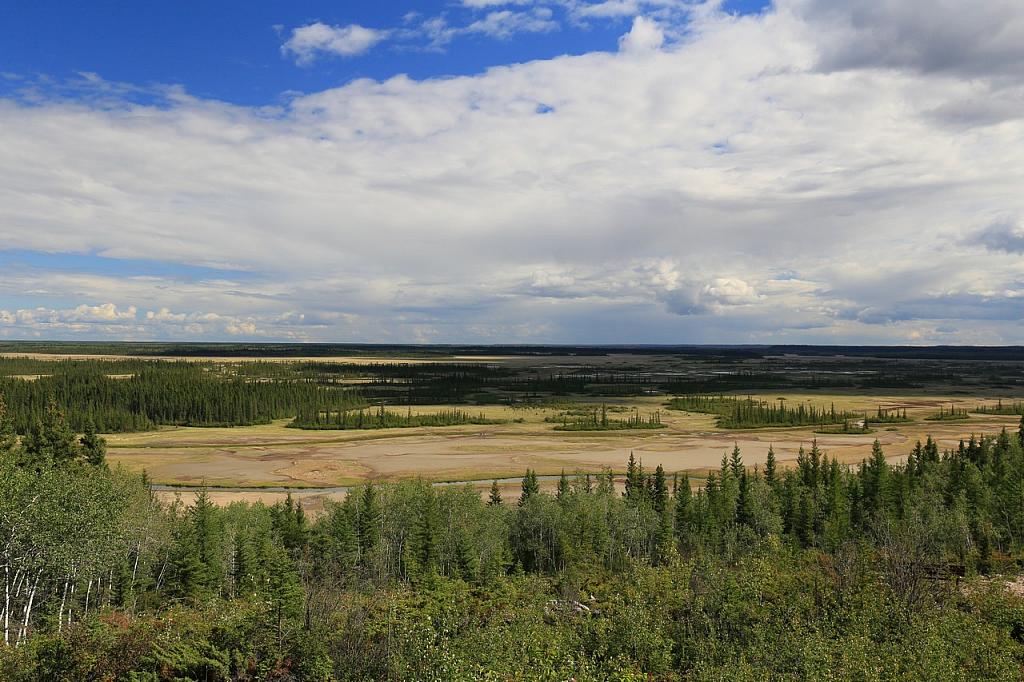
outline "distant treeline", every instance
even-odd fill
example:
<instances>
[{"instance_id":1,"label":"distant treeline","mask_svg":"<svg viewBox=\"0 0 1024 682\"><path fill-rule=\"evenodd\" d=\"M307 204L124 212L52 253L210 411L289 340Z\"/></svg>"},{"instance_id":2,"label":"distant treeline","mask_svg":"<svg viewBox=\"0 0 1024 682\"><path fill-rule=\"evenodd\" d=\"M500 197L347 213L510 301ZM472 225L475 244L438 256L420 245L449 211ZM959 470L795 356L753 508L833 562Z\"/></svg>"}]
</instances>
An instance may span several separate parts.
<instances>
[{"instance_id":1,"label":"distant treeline","mask_svg":"<svg viewBox=\"0 0 1024 682\"><path fill-rule=\"evenodd\" d=\"M949 421L966 420L970 418L966 408L958 408L953 404L948 411L945 407L940 407L940 412L925 418L931 421Z\"/></svg>"},{"instance_id":2,"label":"distant treeline","mask_svg":"<svg viewBox=\"0 0 1024 682\"><path fill-rule=\"evenodd\" d=\"M310 381L251 381L217 371L211 366L191 363L144 361L131 374L110 376L111 365L100 363L49 363L51 374L34 380L0 377L0 395L4 396L16 430L23 434L44 417L48 405L52 403L66 414L71 427L80 432L91 422L99 432L122 432L148 430L160 425L203 426L235 426L267 423L272 420L293 417L302 409L313 409L328 402L349 401L353 407L361 403L354 392L323 388Z\"/></svg>"},{"instance_id":3,"label":"distant treeline","mask_svg":"<svg viewBox=\"0 0 1024 682\"><path fill-rule=\"evenodd\" d=\"M481 345L318 343L142 342L10 341L0 343L0 352L15 353L94 354L187 357L288 357L383 356L399 354L405 357L467 355L551 356L664 355L700 359L754 360L779 357L810 358L839 356L860 359L926 360L995 361L1024 362L1024 346L892 346L776 345Z\"/></svg>"},{"instance_id":4,"label":"distant treeline","mask_svg":"<svg viewBox=\"0 0 1024 682\"><path fill-rule=\"evenodd\" d=\"M750 398L740 398L733 396L689 395L671 399L667 404L670 409L709 413L718 415L717 424L723 428L754 428L768 426L808 426L832 424L839 424L861 418L857 413L848 411L836 411L834 404L829 409L801 403L794 407L786 406L783 400L776 403Z\"/></svg>"},{"instance_id":5,"label":"distant treeline","mask_svg":"<svg viewBox=\"0 0 1024 682\"><path fill-rule=\"evenodd\" d=\"M1005 405L1000 398L996 406L979 405L974 411L979 414L1002 415L1024 415L1024 402L1016 401Z\"/></svg>"},{"instance_id":6,"label":"distant treeline","mask_svg":"<svg viewBox=\"0 0 1024 682\"><path fill-rule=\"evenodd\" d=\"M457 409L444 410L427 414L413 414L410 408L405 414L387 409L382 405L375 410L355 409L348 407L339 407L322 409L305 407L300 410L295 420L287 426L294 428L313 430L335 430L431 427L473 424L497 424L505 421L487 418L481 413L475 415L463 410Z\"/></svg>"},{"instance_id":7,"label":"distant treeline","mask_svg":"<svg viewBox=\"0 0 1024 682\"><path fill-rule=\"evenodd\" d=\"M22 357L0 357L0 377L17 376L37 376L88 370L110 375L126 375L133 374L154 365L154 361L143 359L45 359Z\"/></svg>"},{"instance_id":8,"label":"distant treeline","mask_svg":"<svg viewBox=\"0 0 1024 682\"><path fill-rule=\"evenodd\" d=\"M899 408L890 408L886 409L879 406L875 415L871 415L865 414L865 426L869 423L903 423L913 421L907 417L906 408L902 408L902 412Z\"/></svg>"},{"instance_id":9,"label":"distant treeline","mask_svg":"<svg viewBox=\"0 0 1024 682\"><path fill-rule=\"evenodd\" d=\"M611 369L588 363L573 367L559 362L504 365L496 362L374 362L280 361L172 361L150 358L44 360L36 358L0 358L0 389L8 398L19 431L23 433L51 399L67 412L70 423L81 431L90 420L103 432L145 430L161 425L229 426L265 423L276 418L297 419L297 424L316 429L313 414L328 410L348 410L357 421L359 408L382 405L396 412L395 423L402 421L403 407L442 404L458 409L468 405L543 405L562 399L668 395L684 395L672 405L717 414L722 428L749 428L761 426L821 426L865 419L870 423L908 422L905 410L879 408L873 416L811 406L754 402L735 397L742 389L778 390L847 389L892 383L904 388L932 380L956 383L979 374L967 364L941 368L928 363L901 363L895 360L836 359L823 371L821 362L802 368L796 359L763 358L753 365L749 359L727 356L704 357L667 366L635 359ZM658 420L633 420L633 424L610 422L600 428L659 428ZM590 430L595 419L565 419L565 430ZM1018 403L978 408L980 412L1010 414L1023 407ZM959 408L936 419L967 419L966 412ZM1005 381L1015 381L1008 368Z\"/></svg>"},{"instance_id":10,"label":"distant treeline","mask_svg":"<svg viewBox=\"0 0 1024 682\"><path fill-rule=\"evenodd\" d=\"M663 428L660 412L655 412L645 417L637 411L623 419L609 418L607 405L590 410L571 410L552 417L547 417L545 421L557 423L555 430L566 431L591 431L645 429L658 429Z\"/></svg>"}]
</instances>

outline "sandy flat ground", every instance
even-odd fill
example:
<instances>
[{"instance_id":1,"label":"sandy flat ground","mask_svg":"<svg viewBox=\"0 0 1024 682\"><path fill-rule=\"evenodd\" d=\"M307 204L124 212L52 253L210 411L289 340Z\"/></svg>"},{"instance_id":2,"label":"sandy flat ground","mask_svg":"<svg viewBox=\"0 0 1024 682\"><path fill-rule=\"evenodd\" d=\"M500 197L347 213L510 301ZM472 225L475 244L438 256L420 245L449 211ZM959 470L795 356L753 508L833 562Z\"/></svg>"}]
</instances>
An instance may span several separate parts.
<instances>
[{"instance_id":1,"label":"sandy flat ground","mask_svg":"<svg viewBox=\"0 0 1024 682\"><path fill-rule=\"evenodd\" d=\"M286 420L263 426L231 428L164 428L154 432L108 435L110 461L136 471L146 470L154 483L253 488L244 491L214 490L211 494L220 504L238 500L274 502L285 494L257 489L262 486L321 488L420 477L434 481L471 480L483 494L492 478L519 478L527 467L543 476L576 471L596 472L606 467L622 472L631 451L651 470L660 462L669 472L687 471L698 476L719 465L722 457L738 444L748 465L763 464L770 445L783 466L794 461L801 446L808 447L814 438L826 453L845 462L858 462L868 456L873 439L878 438L893 461L905 457L916 441L932 435L942 448L954 448L960 439L975 434L995 434L1004 426L1015 431L1019 418L974 415L965 421L934 422L923 420L945 406L973 409L981 403L1012 402L1018 395L951 395L959 387L949 387L950 395L934 389L912 396L887 394L883 391L850 395L819 393L754 393L755 397L773 402L783 396L790 407L801 403L872 413L879 407L905 409L914 423L875 427L871 434L832 435L815 434L813 428L721 430L710 415L664 410L665 397L618 399L566 399L573 403L605 404L638 410L643 415L659 410L666 429L600 432L559 432L543 418L558 414L558 409L515 409L498 406L466 406L461 409L508 423L451 427L354 431L307 431L285 428ZM0 353L0 357L25 357L44 360L85 359L184 360L228 363L263 362L409 363L487 362L514 367L577 368L582 364L608 370L635 368L639 361L652 371L686 369L677 356L614 354L602 356L452 356L416 357L350 356L265 358L261 357L189 357ZM343 497L343 493L295 492L311 509L321 508L325 499ZM505 483L506 496L518 497L518 482ZM414 412L434 412L449 405L415 407ZM553 487L554 481L542 481L542 487Z\"/></svg>"},{"instance_id":2,"label":"sandy flat ground","mask_svg":"<svg viewBox=\"0 0 1024 682\"><path fill-rule=\"evenodd\" d=\"M801 446L808 447L814 438L825 452L845 462L858 462L868 456L873 439L880 439L890 459L904 458L917 440L933 435L941 448L951 448L971 434L996 434L1002 426L1015 430L1019 418L973 415L967 421L935 422L922 420L951 401L940 397L835 397L837 409L874 410L878 407L905 407L916 422L877 428L873 433L849 435L815 434L811 428L720 430L709 415L661 411L665 429L590 433L556 431L543 417L558 413L555 409L466 408L493 418L522 419L524 423L367 431L307 431L285 428L286 422L243 428L168 428L153 432L109 436L109 460L133 470L145 469L154 482L180 485L326 487L359 484L369 480L390 481L419 476L429 480L477 480L483 490L491 478L518 477L529 467L544 475L581 471L597 472L606 467L622 471L631 451L651 470L660 462L669 472L686 471L698 474L718 466L722 457L738 444L748 465L763 464L770 445L781 463L792 462ZM216 492L217 501L281 499L282 493L255 490ZM648 413L661 408L662 398L644 398L613 402ZM801 400L823 405L822 395L786 394L790 406ZM980 401L975 398L953 398L960 407L974 408ZM298 493L320 504L325 494ZM427 412L442 408L427 406L417 409Z\"/></svg>"}]
</instances>

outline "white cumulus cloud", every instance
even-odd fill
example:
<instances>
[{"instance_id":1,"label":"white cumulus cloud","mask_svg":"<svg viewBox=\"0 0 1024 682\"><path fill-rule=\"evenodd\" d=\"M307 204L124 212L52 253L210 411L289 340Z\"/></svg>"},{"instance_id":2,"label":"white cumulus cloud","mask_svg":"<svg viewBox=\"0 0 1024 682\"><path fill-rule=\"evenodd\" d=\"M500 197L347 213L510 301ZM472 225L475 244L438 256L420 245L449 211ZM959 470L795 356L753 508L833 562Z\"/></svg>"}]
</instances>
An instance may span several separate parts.
<instances>
[{"instance_id":1,"label":"white cumulus cloud","mask_svg":"<svg viewBox=\"0 0 1024 682\"><path fill-rule=\"evenodd\" d=\"M631 53L657 50L663 45L665 38L663 29L654 21L644 17L635 17L631 30L620 39L619 46L621 51Z\"/></svg>"},{"instance_id":2,"label":"white cumulus cloud","mask_svg":"<svg viewBox=\"0 0 1024 682\"><path fill-rule=\"evenodd\" d=\"M281 47L283 53L294 58L296 62L302 65L308 65L324 54L346 57L359 55L369 50L388 37L388 31L369 28L356 24L341 26L333 26L318 22L293 29L289 38Z\"/></svg>"}]
</instances>

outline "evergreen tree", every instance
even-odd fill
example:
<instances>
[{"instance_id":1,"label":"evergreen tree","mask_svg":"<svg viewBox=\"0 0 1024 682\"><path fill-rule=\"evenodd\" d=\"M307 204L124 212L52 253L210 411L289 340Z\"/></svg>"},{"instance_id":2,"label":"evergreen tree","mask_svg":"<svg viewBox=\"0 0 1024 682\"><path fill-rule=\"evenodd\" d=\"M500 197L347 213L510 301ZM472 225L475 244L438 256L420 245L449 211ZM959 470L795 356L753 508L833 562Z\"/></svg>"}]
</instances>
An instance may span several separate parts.
<instances>
[{"instance_id":1,"label":"evergreen tree","mask_svg":"<svg viewBox=\"0 0 1024 682\"><path fill-rule=\"evenodd\" d=\"M106 466L106 461L107 444L105 439L97 435L93 420L89 419L86 423L84 433L79 442L86 461L93 466Z\"/></svg>"},{"instance_id":2,"label":"evergreen tree","mask_svg":"<svg viewBox=\"0 0 1024 682\"><path fill-rule=\"evenodd\" d=\"M673 519L669 506L669 493L666 475L663 466L659 464L650 479L648 500L656 516L652 539L651 560L654 565L661 565L667 563L672 549L672 534Z\"/></svg>"},{"instance_id":3,"label":"evergreen tree","mask_svg":"<svg viewBox=\"0 0 1024 682\"><path fill-rule=\"evenodd\" d=\"M521 506L525 505L531 498L539 494L539 485L535 471L528 469L522 481L521 494L518 504Z\"/></svg>"},{"instance_id":4,"label":"evergreen tree","mask_svg":"<svg viewBox=\"0 0 1024 682\"><path fill-rule=\"evenodd\" d=\"M776 460L773 448L770 444L767 456L767 460L765 466L764 477L765 481L770 487L774 487L776 482Z\"/></svg>"},{"instance_id":5,"label":"evergreen tree","mask_svg":"<svg viewBox=\"0 0 1024 682\"><path fill-rule=\"evenodd\" d=\"M455 563L458 575L464 580L468 582L476 582L480 576L480 563L474 551L473 545L465 528L460 527L455 530Z\"/></svg>"},{"instance_id":6,"label":"evergreen tree","mask_svg":"<svg viewBox=\"0 0 1024 682\"><path fill-rule=\"evenodd\" d=\"M638 466L632 450L628 461L623 496L633 501L639 497L640 488L642 487L642 474Z\"/></svg>"},{"instance_id":7,"label":"evergreen tree","mask_svg":"<svg viewBox=\"0 0 1024 682\"><path fill-rule=\"evenodd\" d=\"M868 516L882 512L886 507L889 481L889 467L879 441L876 439L873 444L871 458L862 467L864 473L862 477L864 484L864 505L865 511Z\"/></svg>"},{"instance_id":8,"label":"evergreen tree","mask_svg":"<svg viewBox=\"0 0 1024 682\"><path fill-rule=\"evenodd\" d=\"M299 554L301 549L307 544L309 530L304 510L301 502L296 503L289 491L284 502L276 504L271 508L272 520L274 528L281 538L285 547L295 555Z\"/></svg>"},{"instance_id":9,"label":"evergreen tree","mask_svg":"<svg viewBox=\"0 0 1024 682\"><path fill-rule=\"evenodd\" d=\"M326 529L330 542L330 554L332 562L347 570L355 566L358 560L360 549L360 539L353 521L350 505L332 505L326 524Z\"/></svg>"},{"instance_id":10,"label":"evergreen tree","mask_svg":"<svg viewBox=\"0 0 1024 682\"><path fill-rule=\"evenodd\" d=\"M46 445L43 433L43 428L41 420L36 416L28 426L21 440L21 446L22 462L29 464L41 464L45 462L46 458Z\"/></svg>"},{"instance_id":11,"label":"evergreen tree","mask_svg":"<svg viewBox=\"0 0 1024 682\"><path fill-rule=\"evenodd\" d=\"M203 565L206 574L204 578L207 585L211 587L216 584L220 574L221 562L220 529L217 510L209 496L207 491L204 487L197 495L196 500L190 511L190 517L193 530L193 536L197 549L199 558Z\"/></svg>"},{"instance_id":12,"label":"evergreen tree","mask_svg":"<svg viewBox=\"0 0 1024 682\"><path fill-rule=\"evenodd\" d=\"M654 509L658 514L662 514L667 510L669 497L666 475L663 467L660 463L656 469L653 478L652 502Z\"/></svg>"},{"instance_id":13,"label":"evergreen tree","mask_svg":"<svg viewBox=\"0 0 1024 682\"><path fill-rule=\"evenodd\" d=\"M299 576L286 550L272 543L268 543L265 558L267 569L266 595L272 621L275 626L277 645L279 656L283 647L286 619L298 616L301 611L302 589Z\"/></svg>"},{"instance_id":14,"label":"evergreen tree","mask_svg":"<svg viewBox=\"0 0 1024 682\"><path fill-rule=\"evenodd\" d=\"M0 393L0 457L13 453L17 445L17 436L14 429L14 422L7 408L4 396Z\"/></svg>"},{"instance_id":15,"label":"evergreen tree","mask_svg":"<svg viewBox=\"0 0 1024 682\"><path fill-rule=\"evenodd\" d=\"M674 527L675 535L681 547L689 546L692 496L688 475L684 474L680 480L674 499Z\"/></svg>"},{"instance_id":16,"label":"evergreen tree","mask_svg":"<svg viewBox=\"0 0 1024 682\"><path fill-rule=\"evenodd\" d=\"M436 496L432 486L425 484L419 494L418 507L413 518L413 524L408 547L411 553L412 567L415 573L422 577L434 574L437 568L438 554L437 544L439 532L439 522Z\"/></svg>"},{"instance_id":17,"label":"evergreen tree","mask_svg":"<svg viewBox=\"0 0 1024 682\"><path fill-rule=\"evenodd\" d=\"M24 451L27 459L32 462L61 464L73 461L80 455L79 450L74 433L67 424L63 414L54 401L50 400L44 413L43 420L34 422L24 442Z\"/></svg>"},{"instance_id":18,"label":"evergreen tree","mask_svg":"<svg viewBox=\"0 0 1024 682\"><path fill-rule=\"evenodd\" d=\"M206 488L202 488L197 494L193 505L187 510L178 536L176 556L174 560L175 586L172 592L178 596L195 600L207 597L218 591L222 583L222 535L218 510L210 499Z\"/></svg>"},{"instance_id":19,"label":"evergreen tree","mask_svg":"<svg viewBox=\"0 0 1024 682\"><path fill-rule=\"evenodd\" d=\"M796 516L794 524L794 534L802 547L809 547L813 544L814 534L814 513L813 502L810 494L807 489L801 488L798 492L796 512Z\"/></svg>"},{"instance_id":20,"label":"evergreen tree","mask_svg":"<svg viewBox=\"0 0 1024 682\"><path fill-rule=\"evenodd\" d=\"M231 574L233 588L231 592L233 597L242 597L250 595L259 583L257 576L260 565L255 552L253 539L248 532L241 530L234 535L234 548L231 565Z\"/></svg>"},{"instance_id":21,"label":"evergreen tree","mask_svg":"<svg viewBox=\"0 0 1024 682\"><path fill-rule=\"evenodd\" d=\"M488 504L490 506L500 506L502 503L502 496L498 485L498 481L494 480L490 489Z\"/></svg>"},{"instance_id":22,"label":"evergreen tree","mask_svg":"<svg viewBox=\"0 0 1024 682\"><path fill-rule=\"evenodd\" d=\"M198 600L205 592L208 582L208 573L199 555L198 548L187 536L180 538L172 563L174 575L170 585L169 593L172 597L194 600Z\"/></svg>"},{"instance_id":23,"label":"evergreen tree","mask_svg":"<svg viewBox=\"0 0 1024 682\"><path fill-rule=\"evenodd\" d=\"M731 454L729 464L730 472L734 478L738 480L741 474L744 470L744 468L740 451L738 444L734 444L734 448Z\"/></svg>"},{"instance_id":24,"label":"evergreen tree","mask_svg":"<svg viewBox=\"0 0 1024 682\"><path fill-rule=\"evenodd\" d=\"M381 511L375 486L369 482L363 490L358 519L358 535L361 556L365 558L377 544L380 533L380 525Z\"/></svg>"},{"instance_id":25,"label":"evergreen tree","mask_svg":"<svg viewBox=\"0 0 1024 682\"><path fill-rule=\"evenodd\" d=\"M811 476L809 484L813 487L816 487L821 479L822 471L822 453L818 446L816 438L812 440L812 444L809 456Z\"/></svg>"},{"instance_id":26,"label":"evergreen tree","mask_svg":"<svg viewBox=\"0 0 1024 682\"><path fill-rule=\"evenodd\" d=\"M570 484L563 468L557 485L556 494L556 499L563 501L567 498L570 492Z\"/></svg>"},{"instance_id":27,"label":"evergreen tree","mask_svg":"<svg viewBox=\"0 0 1024 682\"><path fill-rule=\"evenodd\" d=\"M741 470L739 478L739 488L736 509L736 521L741 524L746 525L752 525L752 514L751 505L749 497L749 483L747 474L745 470Z\"/></svg>"}]
</instances>

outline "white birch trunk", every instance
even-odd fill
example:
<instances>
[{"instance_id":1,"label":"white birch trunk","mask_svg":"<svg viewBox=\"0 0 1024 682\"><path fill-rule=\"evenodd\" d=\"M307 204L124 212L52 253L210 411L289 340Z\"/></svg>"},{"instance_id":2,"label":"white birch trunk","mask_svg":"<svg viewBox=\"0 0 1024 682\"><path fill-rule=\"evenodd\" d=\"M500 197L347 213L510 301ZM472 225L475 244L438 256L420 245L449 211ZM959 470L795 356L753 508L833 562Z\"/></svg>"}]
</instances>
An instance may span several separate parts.
<instances>
[{"instance_id":1,"label":"white birch trunk","mask_svg":"<svg viewBox=\"0 0 1024 682\"><path fill-rule=\"evenodd\" d=\"M26 605L24 619L18 641L21 643L26 639L31 617L34 599L41 574L41 570L37 575L31 589L30 589L28 601Z\"/></svg>"}]
</instances>

